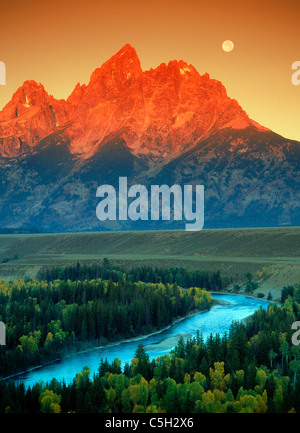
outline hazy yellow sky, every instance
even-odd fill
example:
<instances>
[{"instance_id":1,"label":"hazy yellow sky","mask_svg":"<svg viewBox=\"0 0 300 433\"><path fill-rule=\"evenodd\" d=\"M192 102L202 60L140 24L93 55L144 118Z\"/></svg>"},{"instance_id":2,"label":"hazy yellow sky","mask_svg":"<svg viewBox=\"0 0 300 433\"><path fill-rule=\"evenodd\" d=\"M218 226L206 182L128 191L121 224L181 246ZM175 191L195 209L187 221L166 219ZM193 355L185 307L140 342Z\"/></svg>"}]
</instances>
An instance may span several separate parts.
<instances>
[{"instance_id":1,"label":"hazy yellow sky","mask_svg":"<svg viewBox=\"0 0 300 433\"><path fill-rule=\"evenodd\" d=\"M22 1L16 0L0 4L0 61L5 62L7 71L6 86L0 86L0 110L9 101L12 95L25 80L32 79L42 83L48 92L57 98L67 98L78 82L87 84L93 70L107 60L128 42L135 48L141 61L142 69L146 70L173 59L182 60L192 64L201 74L208 72L211 77L220 80L225 86L229 96L236 99L252 119L288 138L300 140L300 87L292 84L292 63L300 60L300 0L257 0L253 1L219 0L88 0L46 1L34 0ZM222 42L227 39L233 40L236 48L228 54L222 50Z\"/></svg>"}]
</instances>

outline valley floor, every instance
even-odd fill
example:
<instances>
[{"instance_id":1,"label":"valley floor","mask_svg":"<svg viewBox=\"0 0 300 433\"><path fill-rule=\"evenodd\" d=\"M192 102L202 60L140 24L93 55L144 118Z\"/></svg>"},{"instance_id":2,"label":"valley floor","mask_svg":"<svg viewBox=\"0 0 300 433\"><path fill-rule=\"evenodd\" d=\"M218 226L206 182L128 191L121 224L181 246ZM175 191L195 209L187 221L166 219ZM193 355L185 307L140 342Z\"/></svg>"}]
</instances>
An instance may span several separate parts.
<instances>
[{"instance_id":1,"label":"valley floor","mask_svg":"<svg viewBox=\"0 0 300 433\"><path fill-rule=\"evenodd\" d=\"M232 278L233 282L243 287L246 273L250 272L259 284L257 291L266 294L271 293L274 300L279 299L281 290L284 286L299 284L300 280L300 227L290 227L288 228L261 228L204 230L197 232L175 231L79 233L57 234L0 235L0 277L8 280L23 278L35 279L39 271L47 267L62 266L77 263L98 263L106 256L112 265L119 264L126 268L142 265L165 267L178 266L190 269L219 271L224 275ZM257 272L261 272L264 266L265 270L264 278L257 276Z\"/></svg>"}]
</instances>

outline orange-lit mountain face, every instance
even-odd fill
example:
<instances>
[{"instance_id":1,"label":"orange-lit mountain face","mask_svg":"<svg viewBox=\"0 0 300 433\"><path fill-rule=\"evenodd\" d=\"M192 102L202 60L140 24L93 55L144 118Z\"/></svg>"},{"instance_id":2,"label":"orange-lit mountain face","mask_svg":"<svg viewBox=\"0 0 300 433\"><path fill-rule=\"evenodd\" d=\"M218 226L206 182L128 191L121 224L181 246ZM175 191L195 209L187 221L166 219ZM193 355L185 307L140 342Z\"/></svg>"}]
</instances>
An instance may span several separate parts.
<instances>
[{"instance_id":1,"label":"orange-lit mountain face","mask_svg":"<svg viewBox=\"0 0 300 433\"><path fill-rule=\"evenodd\" d=\"M209 78L208 74L200 75L193 66L181 61L172 61L149 71L142 71L139 59L134 49L128 43L115 55L92 73L89 84L81 86L78 84L67 100L57 100L48 94L42 85L32 81L27 81L16 91L11 100L0 113L0 153L6 157L16 156L35 146L40 140L57 131L63 131L70 140L71 152L85 158L89 157L110 138L116 136L123 137L127 145L135 155L144 154L152 158L172 158L193 147L198 143L212 134L225 128L244 129L250 126L262 131L267 130L251 120L235 100L229 98L223 85L218 81Z\"/></svg>"},{"instance_id":2,"label":"orange-lit mountain face","mask_svg":"<svg viewBox=\"0 0 300 433\"><path fill-rule=\"evenodd\" d=\"M184 224L166 221L100 221L96 218L96 210L99 200L95 195L99 185L108 184L118 189L119 177L128 177L128 185L143 184L148 188L152 185L205 185L205 228L300 225L300 192L299 187L300 143L280 136L252 121L235 100L229 98L223 85L218 81L209 78L208 74L200 75L194 67L182 61L172 61L144 73L134 49L126 44L121 50L93 73L87 86L78 84L67 100L57 100L46 92L43 86L32 81L26 81L0 113L0 230L34 227L42 231L136 230L183 228Z\"/></svg>"}]
</instances>

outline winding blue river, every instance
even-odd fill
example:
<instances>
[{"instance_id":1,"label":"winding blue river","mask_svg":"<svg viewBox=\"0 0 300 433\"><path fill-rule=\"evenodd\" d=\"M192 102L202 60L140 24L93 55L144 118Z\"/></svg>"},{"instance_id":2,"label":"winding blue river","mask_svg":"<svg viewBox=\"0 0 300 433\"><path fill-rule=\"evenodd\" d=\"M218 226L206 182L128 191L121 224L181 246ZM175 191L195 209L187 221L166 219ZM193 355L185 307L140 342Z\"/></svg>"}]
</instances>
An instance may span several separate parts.
<instances>
[{"instance_id":1,"label":"winding blue river","mask_svg":"<svg viewBox=\"0 0 300 433\"><path fill-rule=\"evenodd\" d=\"M204 336L204 342L210 334L218 334L223 335L228 331L233 320L241 320L252 314L259 308L268 308L269 302L264 300L238 295L212 294L213 299L225 302L224 304L214 305L209 311L193 315L176 323L166 330L151 336L112 345L105 347L97 348L70 356L42 367L37 368L12 378L17 382L24 382L25 387L31 386L35 383L41 381L45 383L51 381L53 377L60 381L64 380L67 383L71 382L78 372L80 372L84 366L88 366L91 371L91 377L98 369L101 358L107 358L110 363L117 357L122 360L122 366L134 357L134 353L138 345L142 343L146 346L150 344L157 343L167 338L181 334L190 334L196 337L197 329ZM148 351L150 359L156 358L167 352L155 347Z\"/></svg>"}]
</instances>

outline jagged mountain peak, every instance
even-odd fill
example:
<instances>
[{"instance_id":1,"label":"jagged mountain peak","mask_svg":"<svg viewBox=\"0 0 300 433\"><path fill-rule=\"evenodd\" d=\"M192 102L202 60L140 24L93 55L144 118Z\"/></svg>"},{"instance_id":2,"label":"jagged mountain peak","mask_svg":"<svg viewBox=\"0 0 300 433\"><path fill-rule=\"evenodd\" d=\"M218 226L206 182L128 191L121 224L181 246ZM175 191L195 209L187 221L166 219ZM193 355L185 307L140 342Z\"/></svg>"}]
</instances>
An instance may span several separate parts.
<instances>
[{"instance_id":1,"label":"jagged mountain peak","mask_svg":"<svg viewBox=\"0 0 300 433\"><path fill-rule=\"evenodd\" d=\"M223 84L207 74L200 75L195 68L182 60L174 60L144 72L134 48L127 44L93 73L88 86L77 84L67 101L59 101L48 95L43 86L33 81L25 81L0 114L0 155L10 159L0 158L1 172L1 226L20 226L29 224L45 230L98 230L102 228L95 216L97 187L102 183L117 184L119 176L127 176L133 183L146 185L205 184L205 223L208 227L280 224L299 225L299 189L296 181L299 170L299 143L286 140L251 120L236 100L229 97Z\"/></svg>"},{"instance_id":2,"label":"jagged mountain peak","mask_svg":"<svg viewBox=\"0 0 300 433\"><path fill-rule=\"evenodd\" d=\"M28 151L35 146L43 139L54 132L59 126L67 121L68 117L66 108L68 104L63 100L56 100L53 96L48 94L43 85L33 80L26 80L17 90L13 95L12 99L3 109L0 113L0 155L7 157L13 157Z\"/></svg>"},{"instance_id":3,"label":"jagged mountain peak","mask_svg":"<svg viewBox=\"0 0 300 433\"><path fill-rule=\"evenodd\" d=\"M67 103L71 104L72 105L77 106L80 102L86 88L86 85L84 84L82 85L78 82L70 95L67 99Z\"/></svg>"},{"instance_id":4,"label":"jagged mountain peak","mask_svg":"<svg viewBox=\"0 0 300 433\"><path fill-rule=\"evenodd\" d=\"M13 95L11 101L8 102L0 113L0 120L8 120L13 118L18 117L24 113L29 109L35 106L39 106L43 104L47 103L53 99L53 97L49 96L42 84L37 82L33 80L26 80L17 90Z\"/></svg>"},{"instance_id":5,"label":"jagged mountain peak","mask_svg":"<svg viewBox=\"0 0 300 433\"><path fill-rule=\"evenodd\" d=\"M93 87L98 84L102 85L102 89L105 94L110 91L126 89L132 82L142 74L142 70L140 61L136 53L135 49L128 44L125 45L125 46L92 73L89 85L88 87Z\"/></svg>"},{"instance_id":6,"label":"jagged mountain peak","mask_svg":"<svg viewBox=\"0 0 300 433\"><path fill-rule=\"evenodd\" d=\"M65 132L70 142L71 151L85 158L90 157L106 140L108 136L119 136L123 138L133 153L137 155L144 155L156 158L171 158L193 147L209 135L221 129L244 129L250 126L257 129L261 129L260 125L250 119L237 102L229 97L223 84L207 74L202 75L190 64L182 60L172 60L143 73L139 58L135 50L130 44L126 44L120 50L93 72L88 85L77 84L67 101L57 101L47 93L42 85L32 80L26 82L20 87L0 114L0 139L2 138L0 151L6 156L15 155L27 148L35 146L39 140L56 131L57 127L67 122ZM19 149L19 140L23 143Z\"/></svg>"},{"instance_id":7,"label":"jagged mountain peak","mask_svg":"<svg viewBox=\"0 0 300 433\"><path fill-rule=\"evenodd\" d=\"M112 57L123 57L125 54L127 58L138 58L138 56L136 52L135 48L128 43L127 43Z\"/></svg>"}]
</instances>

